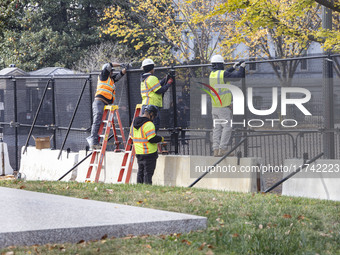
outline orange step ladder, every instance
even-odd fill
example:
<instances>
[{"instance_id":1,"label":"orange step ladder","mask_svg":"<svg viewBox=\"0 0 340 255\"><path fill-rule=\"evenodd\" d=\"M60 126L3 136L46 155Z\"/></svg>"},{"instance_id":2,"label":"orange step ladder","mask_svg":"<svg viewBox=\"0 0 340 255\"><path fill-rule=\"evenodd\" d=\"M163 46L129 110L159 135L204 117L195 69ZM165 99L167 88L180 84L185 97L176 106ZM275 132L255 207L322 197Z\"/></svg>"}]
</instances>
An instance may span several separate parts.
<instances>
[{"instance_id":1,"label":"orange step ladder","mask_svg":"<svg viewBox=\"0 0 340 255\"><path fill-rule=\"evenodd\" d=\"M142 104L137 104L132 122L128 139L125 145L125 152L119 174L117 182L123 182L124 173L126 173L125 178L125 183L129 183L132 171L132 167L134 162L135 154L135 150L133 145L133 141L131 135L135 118L139 116L141 112Z\"/></svg>"},{"instance_id":2,"label":"orange step ladder","mask_svg":"<svg viewBox=\"0 0 340 255\"><path fill-rule=\"evenodd\" d=\"M119 107L116 105L107 105L104 107L104 111L101 124L98 132L99 136L99 143L101 144L101 148L97 150L93 150L88 170L86 177L85 182L91 182L91 175L93 170L97 170L96 171L94 182L98 182L103 164L105 154L108 141L112 136L111 135L109 139L111 128L113 133L114 138L115 150L113 151L117 152L121 151L119 147L120 142L119 142L115 123L114 122L114 116L116 116L118 123L121 135L122 141L125 141L124 131L122 127L120 116L118 111Z\"/></svg>"}]
</instances>

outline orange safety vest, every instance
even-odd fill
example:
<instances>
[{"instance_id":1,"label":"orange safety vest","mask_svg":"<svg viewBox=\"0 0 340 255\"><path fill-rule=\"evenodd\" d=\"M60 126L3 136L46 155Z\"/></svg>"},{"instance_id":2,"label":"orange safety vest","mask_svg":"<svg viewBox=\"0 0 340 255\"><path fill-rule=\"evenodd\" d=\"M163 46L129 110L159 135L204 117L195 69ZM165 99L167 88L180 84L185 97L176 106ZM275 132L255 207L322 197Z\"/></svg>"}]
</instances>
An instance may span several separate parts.
<instances>
[{"instance_id":1,"label":"orange safety vest","mask_svg":"<svg viewBox=\"0 0 340 255\"><path fill-rule=\"evenodd\" d=\"M97 90L95 96L100 95L104 96L106 99L111 100L112 100L112 104L114 102L115 98L115 87L114 80L109 77L106 81L101 81L98 76Z\"/></svg>"},{"instance_id":2,"label":"orange safety vest","mask_svg":"<svg viewBox=\"0 0 340 255\"><path fill-rule=\"evenodd\" d=\"M133 129L131 135L135 149L136 154L149 154L154 153L157 151L158 147L157 148L157 143L150 143L149 140L156 136L156 133L154 124L150 121L149 121L145 123L138 129L134 128Z\"/></svg>"}]
</instances>

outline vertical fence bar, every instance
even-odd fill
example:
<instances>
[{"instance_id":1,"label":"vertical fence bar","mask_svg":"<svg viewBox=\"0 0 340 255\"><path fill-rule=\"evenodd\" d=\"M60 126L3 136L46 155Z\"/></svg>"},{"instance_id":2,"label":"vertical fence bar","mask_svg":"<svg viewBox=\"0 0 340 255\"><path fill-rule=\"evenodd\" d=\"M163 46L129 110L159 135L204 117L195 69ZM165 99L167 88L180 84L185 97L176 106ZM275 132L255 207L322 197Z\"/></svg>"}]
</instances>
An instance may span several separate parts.
<instances>
[{"instance_id":1,"label":"vertical fence bar","mask_svg":"<svg viewBox=\"0 0 340 255\"><path fill-rule=\"evenodd\" d=\"M52 115L53 120L52 118L53 134L54 132L53 139L53 149L56 149L57 134L56 123L56 111L55 94L55 81L53 78L52 83Z\"/></svg>"},{"instance_id":2,"label":"vertical fence bar","mask_svg":"<svg viewBox=\"0 0 340 255\"><path fill-rule=\"evenodd\" d=\"M333 91L333 61L330 56L330 52L328 50L327 52L329 56L328 58L324 58L323 63L323 78L324 82L323 87L324 112L325 120L325 126L324 143L323 147L326 158L334 159L335 155L334 150L334 134L331 132L327 132L331 129L334 129L334 114ZM322 28L328 30L332 29L332 11L323 5L322 10Z\"/></svg>"},{"instance_id":3,"label":"vertical fence bar","mask_svg":"<svg viewBox=\"0 0 340 255\"><path fill-rule=\"evenodd\" d=\"M131 104L131 99L130 82L130 72L128 71L126 72L127 90L127 94L128 106L129 122L129 126L131 126L132 122L133 114L132 110L133 108Z\"/></svg>"},{"instance_id":4,"label":"vertical fence bar","mask_svg":"<svg viewBox=\"0 0 340 255\"><path fill-rule=\"evenodd\" d=\"M93 115L92 104L93 96L92 81L92 75L90 74L88 79L89 83L89 89L90 105L89 103L90 109L89 108L90 117L91 122L90 120L91 125L93 122Z\"/></svg>"},{"instance_id":5,"label":"vertical fence bar","mask_svg":"<svg viewBox=\"0 0 340 255\"><path fill-rule=\"evenodd\" d=\"M242 79L242 89L244 97L244 119L247 126L248 118L247 103L248 97L247 99L246 82L246 75L244 75L244 77ZM246 139L247 137L247 132L246 130L243 134L243 138L245 138L245 141L243 145L244 147L244 157L248 157L248 139ZM248 127L245 128L248 129Z\"/></svg>"},{"instance_id":6,"label":"vertical fence bar","mask_svg":"<svg viewBox=\"0 0 340 255\"><path fill-rule=\"evenodd\" d=\"M178 146L179 148L178 139L178 129L177 112L177 108L176 89L176 79L175 75L176 75L175 69L171 68L170 73L173 79L172 89L173 107L174 117L173 115L174 120L173 127L173 132L175 147L175 153L177 156L178 152Z\"/></svg>"},{"instance_id":7,"label":"vertical fence bar","mask_svg":"<svg viewBox=\"0 0 340 255\"><path fill-rule=\"evenodd\" d=\"M15 165L16 163L15 168L17 171L19 168L19 156L18 149L19 151L18 140L18 128L19 128L17 124L18 120L18 116L17 97L17 85L15 77L11 80L13 81L14 99L14 113L15 131Z\"/></svg>"}]
</instances>

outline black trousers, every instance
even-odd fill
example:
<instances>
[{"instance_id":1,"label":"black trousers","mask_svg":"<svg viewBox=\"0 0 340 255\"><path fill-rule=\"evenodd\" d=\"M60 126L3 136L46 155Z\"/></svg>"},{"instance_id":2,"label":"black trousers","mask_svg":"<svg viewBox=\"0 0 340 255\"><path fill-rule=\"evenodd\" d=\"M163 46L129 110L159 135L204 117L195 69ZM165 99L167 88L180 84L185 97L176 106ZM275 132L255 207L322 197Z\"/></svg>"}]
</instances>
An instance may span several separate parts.
<instances>
[{"instance_id":1,"label":"black trousers","mask_svg":"<svg viewBox=\"0 0 340 255\"><path fill-rule=\"evenodd\" d=\"M140 155L136 155L138 164L137 181L137 183L141 183L148 184L152 185L152 178L155 169L158 156L158 152L150 154L143 155L139 154Z\"/></svg>"}]
</instances>

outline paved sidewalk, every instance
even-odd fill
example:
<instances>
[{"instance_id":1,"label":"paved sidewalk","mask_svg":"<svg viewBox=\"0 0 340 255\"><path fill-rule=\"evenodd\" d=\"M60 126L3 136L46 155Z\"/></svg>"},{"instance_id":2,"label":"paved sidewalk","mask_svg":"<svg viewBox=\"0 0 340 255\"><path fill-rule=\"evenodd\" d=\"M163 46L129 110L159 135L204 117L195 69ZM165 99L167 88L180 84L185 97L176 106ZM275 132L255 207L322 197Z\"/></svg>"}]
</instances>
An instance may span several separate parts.
<instances>
[{"instance_id":1,"label":"paved sidewalk","mask_svg":"<svg viewBox=\"0 0 340 255\"><path fill-rule=\"evenodd\" d=\"M81 199L15 189L0 187L0 248L14 245L18 246L39 244L72 242L76 243L82 240L100 240L105 234L109 237L120 237L130 235L143 235L147 234L152 235L189 232L195 230L206 228L207 220L205 217L191 215L144 208L97 201Z\"/></svg>"}]
</instances>

